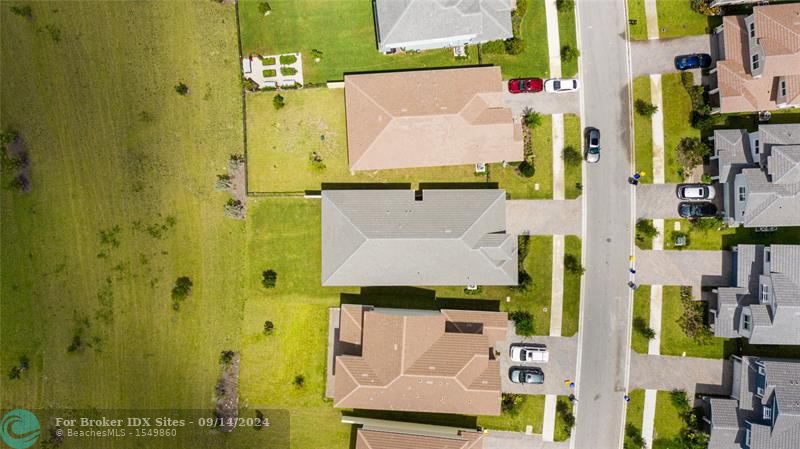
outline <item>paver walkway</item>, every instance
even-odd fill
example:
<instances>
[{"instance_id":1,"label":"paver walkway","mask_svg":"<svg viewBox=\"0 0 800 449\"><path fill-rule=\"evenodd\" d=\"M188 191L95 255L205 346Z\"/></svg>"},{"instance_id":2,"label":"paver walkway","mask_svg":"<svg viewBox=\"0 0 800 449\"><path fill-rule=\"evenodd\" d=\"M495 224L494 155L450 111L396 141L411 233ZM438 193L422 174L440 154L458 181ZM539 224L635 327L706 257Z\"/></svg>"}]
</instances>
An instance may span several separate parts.
<instances>
[{"instance_id":1,"label":"paver walkway","mask_svg":"<svg viewBox=\"0 0 800 449\"><path fill-rule=\"evenodd\" d=\"M559 234L564 235L581 235L581 218L582 214L581 199L557 201L553 200L507 200L506 205L506 224L507 232L512 234L551 235Z\"/></svg>"},{"instance_id":2,"label":"paver walkway","mask_svg":"<svg viewBox=\"0 0 800 449\"><path fill-rule=\"evenodd\" d=\"M630 390L640 388L667 391L675 389L685 390L691 399L695 392L700 393L725 395L730 392L732 373L731 360L670 356L645 355L633 353L631 357Z\"/></svg>"}]
</instances>

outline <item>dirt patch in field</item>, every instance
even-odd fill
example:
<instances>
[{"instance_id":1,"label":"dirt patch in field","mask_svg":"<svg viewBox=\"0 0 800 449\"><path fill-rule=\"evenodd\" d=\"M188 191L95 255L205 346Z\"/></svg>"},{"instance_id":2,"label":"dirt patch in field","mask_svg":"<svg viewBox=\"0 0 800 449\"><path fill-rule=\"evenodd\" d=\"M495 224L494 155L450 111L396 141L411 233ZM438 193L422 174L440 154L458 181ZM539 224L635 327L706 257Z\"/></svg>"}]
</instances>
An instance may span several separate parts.
<instances>
[{"instance_id":1,"label":"dirt patch in field","mask_svg":"<svg viewBox=\"0 0 800 449\"><path fill-rule=\"evenodd\" d=\"M216 393L217 401L215 409L215 416L220 424L218 430L222 432L230 432L234 430L238 414L238 381L240 354L235 352L227 364L223 364L222 374L216 385Z\"/></svg>"}]
</instances>

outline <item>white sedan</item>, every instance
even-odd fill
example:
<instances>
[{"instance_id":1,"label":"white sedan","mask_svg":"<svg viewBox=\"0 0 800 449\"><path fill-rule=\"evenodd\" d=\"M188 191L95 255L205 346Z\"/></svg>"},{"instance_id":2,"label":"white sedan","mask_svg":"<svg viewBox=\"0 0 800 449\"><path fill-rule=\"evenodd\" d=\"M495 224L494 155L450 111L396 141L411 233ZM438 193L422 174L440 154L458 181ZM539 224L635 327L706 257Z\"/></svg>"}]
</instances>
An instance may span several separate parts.
<instances>
[{"instance_id":1,"label":"white sedan","mask_svg":"<svg viewBox=\"0 0 800 449\"><path fill-rule=\"evenodd\" d=\"M576 91L578 88L578 79L550 79L545 82L544 86L544 90L549 93L560 93Z\"/></svg>"},{"instance_id":2,"label":"white sedan","mask_svg":"<svg viewBox=\"0 0 800 449\"><path fill-rule=\"evenodd\" d=\"M511 346L510 351L511 360L515 362L539 362L546 363L549 359L549 353L545 345L533 344L519 344Z\"/></svg>"}]
</instances>

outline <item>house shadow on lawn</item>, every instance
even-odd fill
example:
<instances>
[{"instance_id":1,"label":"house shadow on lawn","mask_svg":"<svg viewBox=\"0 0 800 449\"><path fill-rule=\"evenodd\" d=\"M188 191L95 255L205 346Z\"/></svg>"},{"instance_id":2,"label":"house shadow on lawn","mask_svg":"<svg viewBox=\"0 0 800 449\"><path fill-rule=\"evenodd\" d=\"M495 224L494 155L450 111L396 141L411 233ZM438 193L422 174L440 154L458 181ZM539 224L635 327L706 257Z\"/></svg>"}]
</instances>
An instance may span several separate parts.
<instances>
[{"instance_id":1,"label":"house shadow on lawn","mask_svg":"<svg viewBox=\"0 0 800 449\"><path fill-rule=\"evenodd\" d=\"M420 182L418 190L433 189L499 189L499 183L495 182L484 182Z\"/></svg>"},{"instance_id":2,"label":"house shadow on lawn","mask_svg":"<svg viewBox=\"0 0 800 449\"><path fill-rule=\"evenodd\" d=\"M447 309L489 311L500 311L500 300L495 300L460 298L437 298L435 290L413 287L363 287L359 294L345 293L340 294L341 304L364 304L382 308L392 308L434 310Z\"/></svg>"}]
</instances>

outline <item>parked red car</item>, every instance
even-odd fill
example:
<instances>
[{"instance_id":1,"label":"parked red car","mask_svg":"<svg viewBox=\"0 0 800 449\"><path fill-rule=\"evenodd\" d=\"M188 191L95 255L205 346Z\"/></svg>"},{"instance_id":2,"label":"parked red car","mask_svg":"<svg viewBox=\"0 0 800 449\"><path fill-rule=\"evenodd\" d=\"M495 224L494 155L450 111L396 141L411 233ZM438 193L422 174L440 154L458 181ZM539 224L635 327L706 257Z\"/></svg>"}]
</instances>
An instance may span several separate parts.
<instances>
[{"instance_id":1,"label":"parked red car","mask_svg":"<svg viewBox=\"0 0 800 449\"><path fill-rule=\"evenodd\" d=\"M543 80L539 78L530 78L526 79L515 79L509 80L508 84L508 88L510 93L539 92L543 90Z\"/></svg>"}]
</instances>

